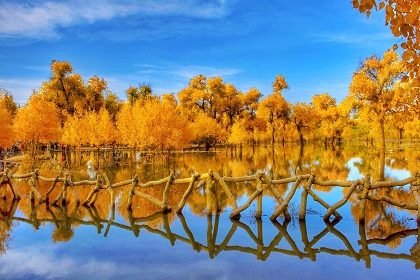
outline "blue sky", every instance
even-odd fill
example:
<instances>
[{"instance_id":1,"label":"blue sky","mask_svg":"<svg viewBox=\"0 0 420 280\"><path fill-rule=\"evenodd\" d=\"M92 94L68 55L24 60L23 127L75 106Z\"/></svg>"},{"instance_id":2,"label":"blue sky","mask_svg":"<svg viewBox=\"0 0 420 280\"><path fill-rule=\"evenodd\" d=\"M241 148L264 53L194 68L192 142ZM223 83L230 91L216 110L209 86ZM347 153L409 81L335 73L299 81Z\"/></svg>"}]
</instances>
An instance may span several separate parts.
<instances>
[{"instance_id":1,"label":"blue sky","mask_svg":"<svg viewBox=\"0 0 420 280\"><path fill-rule=\"evenodd\" d=\"M291 88L283 94L289 102L309 102L312 95L320 93L329 93L340 102L347 94L352 75L363 59L374 54L380 55L398 41L384 24L384 14L374 12L369 19L352 8L351 0L304 0L300 1L266 0L216 0L212 1L196 0L122 0L118 1L104 0L64 0L56 1L40 0L26 1L0 1L0 87L9 90L17 103L24 104L34 89L38 89L51 76L50 65L52 60L67 61L72 64L75 72L81 74L85 81L95 75L105 79L110 90L125 100L125 90L130 86L149 83L156 94L177 92L186 87L190 79L200 73L208 77L222 76L226 83L231 83L243 93L256 86L265 96L272 93L272 83L276 75L283 74Z\"/></svg>"}]
</instances>

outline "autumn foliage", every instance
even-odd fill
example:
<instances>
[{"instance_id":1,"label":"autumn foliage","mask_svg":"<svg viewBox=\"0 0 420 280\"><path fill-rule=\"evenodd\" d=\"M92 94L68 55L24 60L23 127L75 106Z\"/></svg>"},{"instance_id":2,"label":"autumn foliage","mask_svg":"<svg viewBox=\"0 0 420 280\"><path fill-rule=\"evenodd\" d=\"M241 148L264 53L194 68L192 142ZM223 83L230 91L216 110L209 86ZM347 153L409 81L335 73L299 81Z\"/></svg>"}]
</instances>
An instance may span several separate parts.
<instances>
[{"instance_id":1,"label":"autumn foliage","mask_svg":"<svg viewBox=\"0 0 420 280\"><path fill-rule=\"evenodd\" d=\"M418 137L420 98L419 91L411 77L405 76L407 69L406 65L393 50L389 50L381 57L368 57L355 72L350 87L350 93L340 104L327 93L314 94L310 102L297 102L293 104L287 101L288 84L284 76L279 75L274 78L272 94L264 97L258 89L252 88L242 93L232 84L225 83L222 77L207 77L201 75L191 78L188 86L177 93L155 95L150 85L144 84L126 89L127 101L120 101L115 93L110 92L104 79L94 76L85 83L80 75L75 73L70 63L55 61L51 63L51 79L43 83L39 91L34 93L24 107L17 108L8 92L2 89L0 97L1 125L0 147L6 148L18 142L35 146L58 141L74 147L124 146L141 150L167 151L188 148L201 148L208 150L218 144L229 144L238 145L261 143L273 144L289 141L301 142L317 140L333 143L339 139L366 139L379 138L383 149L386 137Z\"/></svg>"},{"instance_id":2,"label":"autumn foliage","mask_svg":"<svg viewBox=\"0 0 420 280\"><path fill-rule=\"evenodd\" d=\"M353 7L358 9L361 13L365 13L369 17L373 9L380 10L385 10L385 24L389 26L392 33L396 37L401 37L403 41L399 44L404 51L402 57L410 70L410 77L413 78L418 77L414 81L414 85L419 88L420 84L419 78L420 68L420 45L419 36L420 32L419 28L420 24L420 2L417 0L388 0L384 1L372 0L353 0ZM398 48L398 46L394 44L394 50Z\"/></svg>"},{"instance_id":3,"label":"autumn foliage","mask_svg":"<svg viewBox=\"0 0 420 280\"><path fill-rule=\"evenodd\" d=\"M1 122L0 131L0 147L4 147L7 148L14 144L15 137L12 124L13 114L10 110L7 105L7 101L8 97L9 96L1 94L0 97L0 124Z\"/></svg>"},{"instance_id":4,"label":"autumn foliage","mask_svg":"<svg viewBox=\"0 0 420 280\"><path fill-rule=\"evenodd\" d=\"M60 139L60 134L61 130L60 123L60 118L58 110L56 106L53 102L45 100L43 95L37 94L33 94L26 105L18 110L14 122L15 134L15 138L28 145L33 152L40 143L47 143L57 141Z\"/></svg>"}]
</instances>

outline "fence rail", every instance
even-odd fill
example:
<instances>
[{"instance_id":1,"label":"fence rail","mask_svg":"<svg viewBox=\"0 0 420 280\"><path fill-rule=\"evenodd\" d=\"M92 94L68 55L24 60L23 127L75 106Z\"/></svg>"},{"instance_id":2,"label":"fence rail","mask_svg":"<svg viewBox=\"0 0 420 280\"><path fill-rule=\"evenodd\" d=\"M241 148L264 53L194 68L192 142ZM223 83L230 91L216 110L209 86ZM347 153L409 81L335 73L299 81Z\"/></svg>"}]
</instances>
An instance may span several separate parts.
<instances>
[{"instance_id":1,"label":"fence rail","mask_svg":"<svg viewBox=\"0 0 420 280\"><path fill-rule=\"evenodd\" d=\"M307 210L307 200L309 195L327 210L322 219L329 220L333 215L336 220L342 218L338 211L358 189L357 198L359 202L359 223L365 223L366 200L384 201L397 207L409 210L417 210L417 223L420 223L420 173L416 171L415 175L399 181L385 181L372 184L370 174L366 174L365 178L347 182L333 181L321 181L316 179L314 174L299 175L295 177L279 179L271 179L264 173L260 172L254 175L238 177L221 176L211 170L204 174L195 173L191 177L183 178L176 178L172 172L168 177L159 180L142 183L136 175L131 179L111 184L106 174L96 176L96 180L84 180L74 182L71 175L67 173L62 177L48 178L41 176L38 170L24 174L13 174L9 168L0 174L0 187L9 186L14 198L19 198L20 194L14 184L14 180L21 179L28 179L31 190L30 193L31 199L37 198L39 202L45 202L53 205L58 203L67 204L69 188L78 204L81 202L74 186L92 186L92 189L82 204L91 206L96 202L99 192L105 190L110 193L111 205L115 206L115 198L113 189L121 187L129 187L129 194L127 207L131 209L133 202L133 197L137 196L148 200L159 207L163 213L173 210L171 205L167 204L171 188L178 184L189 184L181 199L176 206L176 212L181 213L190 194L198 189L196 185L204 185L205 189L207 211L209 215L213 214L212 210L215 205L216 213L222 211L216 191L220 187L231 203L232 211L229 217L233 219L240 219L241 214L256 200L258 205L254 216L259 219L262 215L263 192L270 192L279 205L270 216L270 220L275 221L281 214L289 221L291 217L288 208L290 202L301 184L303 188L300 202L299 215L299 220L305 220ZM331 206L312 190L314 185L323 186L333 186L345 188L348 190L339 201ZM234 196L228 186L227 182L235 183L242 182L254 182L253 192L243 205L238 206ZM382 188L391 188L400 187L410 185L410 190L413 196L414 203L400 201L390 196L381 196L376 194L375 190ZM155 197L142 191L143 188L165 185L161 198ZM288 193L283 198L277 189L275 185L293 183ZM43 196L37 188L39 181L48 182L52 185ZM54 188L58 188L58 184L61 184L61 189L57 197L50 202L50 195Z\"/></svg>"}]
</instances>

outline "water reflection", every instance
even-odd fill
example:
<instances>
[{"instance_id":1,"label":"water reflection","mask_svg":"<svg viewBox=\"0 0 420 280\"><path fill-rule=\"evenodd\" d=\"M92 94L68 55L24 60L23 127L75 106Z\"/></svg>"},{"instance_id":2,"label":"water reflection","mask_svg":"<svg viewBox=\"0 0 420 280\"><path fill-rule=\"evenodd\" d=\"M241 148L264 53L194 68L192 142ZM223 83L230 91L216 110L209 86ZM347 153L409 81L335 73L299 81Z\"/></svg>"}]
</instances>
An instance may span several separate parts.
<instances>
[{"instance_id":1,"label":"water reflection","mask_svg":"<svg viewBox=\"0 0 420 280\"><path fill-rule=\"evenodd\" d=\"M359 240L356 246L350 242L346 236L335 227L339 222L339 220L328 221L324 223L324 229L313 235L312 240L308 234L307 224L305 221L299 222L300 238L293 237L289 232L289 226L298 221L294 220L274 221L271 224L263 223L262 219L256 219L254 223L248 224L219 215L207 216L207 228L200 228L201 231L206 231L206 243L200 243L195 236L204 234L200 232L193 232L186 218L181 213L176 216L183 229L182 233L174 232L171 225L173 219L168 214L158 213L145 217L135 217L129 209L127 215L128 219L127 223L116 222L115 206L110 209L111 215L107 218L102 218L95 207L75 205L71 210L67 205L51 207L42 203L37 204L31 203L31 213L26 217L20 216L16 211L21 200L13 200L9 203L3 203L1 211L0 228L0 246L5 254L5 246L14 222L25 223L32 226L35 230L39 230L41 226L54 225L52 237L53 242L65 242L72 238L75 228L82 227L96 227L97 233L107 237L110 231L114 227L133 232L134 236L141 238L140 231L146 231L160 238L167 239L173 247L178 241L190 245L192 249L198 252L206 252L211 259L223 253L232 251L254 255L257 260L265 261L273 254L281 254L316 261L318 255L322 253L333 255L350 257L358 261L364 261L367 268L371 266L371 257L400 260L406 260L414 263L416 269L420 269L420 228L400 230L383 238L369 238L364 225L359 225ZM408 252L400 253L384 252L369 248L373 245L383 245L393 247L411 236L416 237L417 241ZM244 235L250 241L247 246L233 244L234 236L240 234L242 240ZM341 244L322 242L324 238L331 240L328 234L332 235L340 240ZM218 232L222 218L224 223L230 221L230 229ZM266 227L276 230L274 236L267 238L264 232ZM331 245L327 247L316 245L321 243ZM344 245L344 249L338 249Z\"/></svg>"},{"instance_id":2,"label":"water reflection","mask_svg":"<svg viewBox=\"0 0 420 280\"><path fill-rule=\"evenodd\" d=\"M48 226L53 228L51 235L52 242L57 244L70 243L80 229L93 228L97 234L106 237L116 228L129 232L131 236L142 239L141 232L147 232L174 245L181 243L187 244L194 251L204 253L215 259L229 252L248 255L264 261L277 254L315 261L322 254L345 256L364 263L365 267L371 267L374 258L405 260L413 263L416 269L420 269L419 260L420 256L419 233L415 219L416 211L398 209L384 202L368 201L366 209L366 227L358 225L358 191L354 194L340 212L345 220L341 222L335 221L323 223L320 209L310 208L312 216L306 222L298 223L296 201L289 204L293 220L269 223L256 219L241 221L231 221L222 213L233 207L223 191L217 190L222 215L206 216L206 197L204 191L193 192L187 201L185 216L172 213L162 214L159 207L138 197L131 212L127 210L128 188L119 188L115 190L116 205L110 204L110 193L101 191L94 207L77 205L74 197L69 195L69 203L61 206L37 204L26 195L20 200L13 200L9 188L0 204L0 252L4 255L13 243L13 232L19 223L29 226L38 231ZM189 177L196 172L203 174L212 169L223 176L241 176L255 174L260 170L273 179L277 179L312 173L321 181L332 180L346 181L359 179L370 173L373 181L402 179L400 174L411 174L420 169L420 152L411 147L389 150L382 155L375 149L357 146L328 147L308 145L302 147L289 145L274 148L254 147L244 147L241 152L223 148L211 153L196 153L172 154L163 158L156 158L149 155L141 155L139 162L127 151L121 151L116 158L109 152L101 154L89 153L68 154L63 163L60 159L15 166L13 173L26 173L38 167L44 177L54 178L57 174L61 177L68 171L76 182L92 178L106 172L111 182L120 182L138 176L142 182L165 178L172 170L178 178ZM406 186L398 189L380 189L374 194L414 203L410 189ZM255 190L255 184L227 182L236 200L246 200ZM322 193L324 200L336 202L346 190L337 188L314 186L314 190ZM189 186L185 184L171 188L168 204L175 207ZM21 194L28 194L31 190L27 180L16 181L16 187ZM89 195L91 187L76 186L81 202ZM160 198L164 185L156 188L145 189L144 192ZM271 214L275 205L271 196L264 196L264 203ZM42 194L46 193L52 185L40 181L37 187ZM290 190L291 184L278 185L278 192L283 196ZM345 221L353 224L350 230L338 230ZM51 197L57 197L61 191L59 187L51 192ZM357 234L357 243L350 239L352 234ZM197 229L196 223L201 223L203 218L205 225ZM200 221L191 218L191 214L200 217ZM238 241L247 240L245 245ZM255 211L252 205L248 211ZM314 219L318 227L313 226Z\"/></svg>"},{"instance_id":3,"label":"water reflection","mask_svg":"<svg viewBox=\"0 0 420 280\"><path fill-rule=\"evenodd\" d=\"M133 177L136 173L144 182L167 176L172 170L179 177L187 177L196 172L204 173L211 169L224 176L242 176L256 173L259 171L264 172L272 178L279 178L292 177L297 175L313 173L321 180L353 180L358 178L349 178L349 172L354 166L361 177L370 172L373 182L394 179L394 172L403 171L410 173L420 170L420 153L415 146L409 145L397 148L390 146L388 150L383 151L370 147L349 143L334 148L321 145L288 145L275 147L245 146L241 150L230 147L220 148L213 152L207 153L196 152L182 153L174 153L162 155L132 153L128 150L110 150L99 152L67 152L64 163L58 154L49 161L20 165L17 169L32 170L36 168L47 169L57 172L71 171L79 173L86 178L94 178L95 174L106 172L112 181L121 176L120 171L125 173L122 177ZM347 165L350 161L352 166Z\"/></svg>"}]
</instances>

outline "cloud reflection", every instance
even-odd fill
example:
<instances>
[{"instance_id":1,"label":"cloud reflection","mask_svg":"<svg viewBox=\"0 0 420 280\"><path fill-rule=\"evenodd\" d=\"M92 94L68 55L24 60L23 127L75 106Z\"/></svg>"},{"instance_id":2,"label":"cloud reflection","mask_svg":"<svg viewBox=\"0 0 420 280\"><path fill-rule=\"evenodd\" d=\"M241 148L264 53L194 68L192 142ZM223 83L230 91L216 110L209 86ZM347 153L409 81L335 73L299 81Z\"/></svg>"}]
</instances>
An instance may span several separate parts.
<instances>
[{"instance_id":1,"label":"cloud reflection","mask_svg":"<svg viewBox=\"0 0 420 280\"><path fill-rule=\"evenodd\" d=\"M0 279L20 279L24 278L39 279L113 279L121 277L125 279L166 279L170 278L185 279L231 279L236 278L230 273L229 264L220 260L214 260L210 262L201 259L191 260L188 265L188 269L182 269L181 266L185 267L185 263L176 263L165 261L165 257L162 258L162 263L140 263L133 265L106 260L101 260L94 258L85 259L81 256L74 257L66 255L62 255L58 252L59 246L54 247L32 246L8 251L6 255L0 256Z\"/></svg>"}]
</instances>

